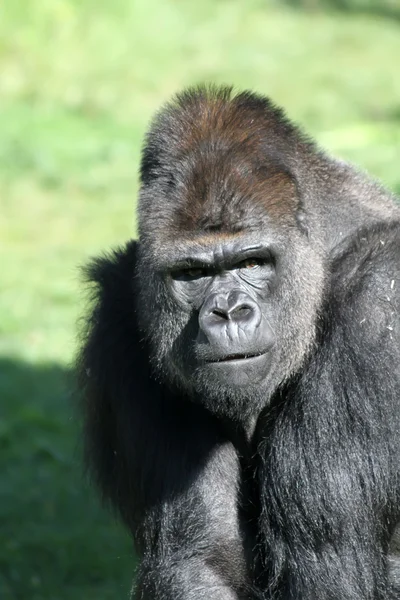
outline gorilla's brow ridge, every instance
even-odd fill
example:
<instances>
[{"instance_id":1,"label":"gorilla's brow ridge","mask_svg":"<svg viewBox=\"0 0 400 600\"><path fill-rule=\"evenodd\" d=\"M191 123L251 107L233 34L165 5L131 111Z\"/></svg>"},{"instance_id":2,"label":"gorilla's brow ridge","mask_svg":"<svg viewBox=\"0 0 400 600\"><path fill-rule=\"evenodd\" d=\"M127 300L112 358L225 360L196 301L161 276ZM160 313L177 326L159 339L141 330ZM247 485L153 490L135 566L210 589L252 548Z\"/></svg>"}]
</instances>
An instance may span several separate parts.
<instances>
[{"instance_id":1,"label":"gorilla's brow ridge","mask_svg":"<svg viewBox=\"0 0 400 600\"><path fill-rule=\"evenodd\" d=\"M180 241L178 248L176 244L163 246L163 252L161 260L159 262L159 267L167 269L172 267L207 266L211 266L216 263L222 264L226 264L241 260L252 256L256 253L260 257L267 257L271 255L271 250L269 246L262 242L255 244L247 240L247 235L240 238L233 237L232 239L222 236L221 242L219 236L209 237L196 240Z\"/></svg>"}]
</instances>

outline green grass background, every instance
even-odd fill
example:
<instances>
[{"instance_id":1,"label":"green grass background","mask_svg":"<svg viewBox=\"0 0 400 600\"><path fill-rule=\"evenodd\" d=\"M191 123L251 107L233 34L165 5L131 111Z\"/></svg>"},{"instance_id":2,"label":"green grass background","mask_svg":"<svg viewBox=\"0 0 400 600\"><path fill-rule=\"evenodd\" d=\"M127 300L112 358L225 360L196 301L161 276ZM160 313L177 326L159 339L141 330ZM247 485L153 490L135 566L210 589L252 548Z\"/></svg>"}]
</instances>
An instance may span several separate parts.
<instances>
[{"instance_id":1,"label":"green grass background","mask_svg":"<svg viewBox=\"0 0 400 600\"><path fill-rule=\"evenodd\" d=\"M0 4L0 469L0 599L5 600L101 600L127 598L135 562L130 540L110 514L103 510L81 474L78 427L71 400L71 367L75 345L76 324L85 304L79 284L78 267L90 256L125 240L135 234L134 211L141 140L152 112L173 93L188 84L207 81L235 84L239 88L250 88L268 94L333 153L356 162L400 192L400 0L375 2L363 0L276 2L259 0L6 0Z\"/></svg>"}]
</instances>

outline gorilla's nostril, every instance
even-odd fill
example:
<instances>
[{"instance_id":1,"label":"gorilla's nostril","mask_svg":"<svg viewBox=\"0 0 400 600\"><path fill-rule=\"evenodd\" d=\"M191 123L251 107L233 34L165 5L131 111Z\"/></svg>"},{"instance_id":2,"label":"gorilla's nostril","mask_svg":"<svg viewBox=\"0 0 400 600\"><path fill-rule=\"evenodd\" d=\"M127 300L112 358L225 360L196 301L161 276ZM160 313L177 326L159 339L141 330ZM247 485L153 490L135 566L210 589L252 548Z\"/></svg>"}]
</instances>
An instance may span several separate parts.
<instances>
[{"instance_id":1,"label":"gorilla's nostril","mask_svg":"<svg viewBox=\"0 0 400 600\"><path fill-rule=\"evenodd\" d=\"M216 315L216 316L221 318L225 320L229 320L229 316L225 310L216 308L214 310L213 308L212 314Z\"/></svg>"},{"instance_id":2,"label":"gorilla's nostril","mask_svg":"<svg viewBox=\"0 0 400 600\"><path fill-rule=\"evenodd\" d=\"M233 318L238 319L244 318L251 314L254 310L248 305L242 305L235 307L231 312L230 310L230 314Z\"/></svg>"}]
</instances>

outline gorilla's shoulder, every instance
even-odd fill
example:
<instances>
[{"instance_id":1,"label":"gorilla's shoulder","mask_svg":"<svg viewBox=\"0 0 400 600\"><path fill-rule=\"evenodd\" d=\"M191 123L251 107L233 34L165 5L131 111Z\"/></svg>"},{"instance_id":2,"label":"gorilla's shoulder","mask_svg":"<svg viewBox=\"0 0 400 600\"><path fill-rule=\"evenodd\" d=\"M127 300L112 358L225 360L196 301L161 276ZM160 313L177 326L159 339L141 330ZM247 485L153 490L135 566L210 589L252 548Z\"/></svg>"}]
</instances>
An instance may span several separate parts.
<instances>
[{"instance_id":1,"label":"gorilla's shoulder","mask_svg":"<svg viewBox=\"0 0 400 600\"><path fill-rule=\"evenodd\" d=\"M331 266L331 284L327 304L331 318L345 328L352 340L353 346L366 349L367 343L382 342L383 333L390 338L390 354L394 353L394 344L398 355L399 316L400 306L400 221L378 224L360 231L344 244L340 252L333 260Z\"/></svg>"},{"instance_id":2,"label":"gorilla's shoulder","mask_svg":"<svg viewBox=\"0 0 400 600\"><path fill-rule=\"evenodd\" d=\"M137 256L137 240L130 240L126 245L115 248L108 253L92 258L89 262L83 269L83 274L85 282L93 286L96 294L111 294L115 296L120 293L127 290L127 283L130 289L129 282L133 282L135 271Z\"/></svg>"},{"instance_id":3,"label":"gorilla's shoulder","mask_svg":"<svg viewBox=\"0 0 400 600\"><path fill-rule=\"evenodd\" d=\"M332 284L336 287L349 290L351 283L366 278L387 277L388 274L399 273L400 269L400 220L377 223L361 229L337 247L331 261Z\"/></svg>"}]
</instances>

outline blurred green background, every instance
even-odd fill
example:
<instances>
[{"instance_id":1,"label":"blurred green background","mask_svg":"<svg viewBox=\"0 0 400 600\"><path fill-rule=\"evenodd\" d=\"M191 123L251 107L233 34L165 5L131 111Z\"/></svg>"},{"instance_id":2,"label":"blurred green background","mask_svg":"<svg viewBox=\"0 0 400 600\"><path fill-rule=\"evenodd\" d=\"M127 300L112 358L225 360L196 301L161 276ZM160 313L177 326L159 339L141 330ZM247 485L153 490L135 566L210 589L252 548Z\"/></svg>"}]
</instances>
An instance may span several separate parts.
<instances>
[{"instance_id":1,"label":"blurred green background","mask_svg":"<svg viewBox=\"0 0 400 600\"><path fill-rule=\"evenodd\" d=\"M71 374L77 320L84 307L84 295L79 287L78 267L90 256L124 241L135 233L134 211L141 140L150 116L166 98L187 84L207 81L231 83L270 95L326 147L339 156L355 161L400 193L400 0L298 0L277 2L253 0L3 0L0 9L0 393L0 599L5 600L101 600L127 598L135 563L130 541L111 515L100 507L96 494L87 486L81 472L78 427L71 400L73 381Z\"/></svg>"}]
</instances>

